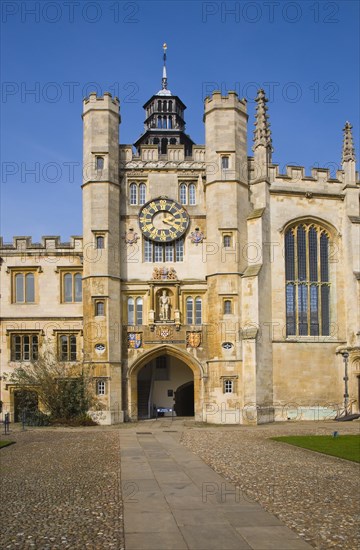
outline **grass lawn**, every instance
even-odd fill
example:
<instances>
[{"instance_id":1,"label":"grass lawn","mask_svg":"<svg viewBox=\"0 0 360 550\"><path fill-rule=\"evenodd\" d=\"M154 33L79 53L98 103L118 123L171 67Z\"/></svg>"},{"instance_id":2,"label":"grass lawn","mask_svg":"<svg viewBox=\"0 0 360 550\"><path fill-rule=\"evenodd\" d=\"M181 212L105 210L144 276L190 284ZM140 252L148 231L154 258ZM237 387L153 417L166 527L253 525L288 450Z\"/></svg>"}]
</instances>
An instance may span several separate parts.
<instances>
[{"instance_id":1,"label":"grass lawn","mask_svg":"<svg viewBox=\"0 0 360 550\"><path fill-rule=\"evenodd\" d=\"M5 447L7 446L15 443L14 441L6 440L0 440L0 448Z\"/></svg>"},{"instance_id":2,"label":"grass lawn","mask_svg":"<svg viewBox=\"0 0 360 550\"><path fill-rule=\"evenodd\" d=\"M360 462L360 435L340 435L336 437L325 435L327 436L291 436L273 437L272 439L280 442L284 442L289 444L325 454L334 456L356 462Z\"/></svg>"}]
</instances>

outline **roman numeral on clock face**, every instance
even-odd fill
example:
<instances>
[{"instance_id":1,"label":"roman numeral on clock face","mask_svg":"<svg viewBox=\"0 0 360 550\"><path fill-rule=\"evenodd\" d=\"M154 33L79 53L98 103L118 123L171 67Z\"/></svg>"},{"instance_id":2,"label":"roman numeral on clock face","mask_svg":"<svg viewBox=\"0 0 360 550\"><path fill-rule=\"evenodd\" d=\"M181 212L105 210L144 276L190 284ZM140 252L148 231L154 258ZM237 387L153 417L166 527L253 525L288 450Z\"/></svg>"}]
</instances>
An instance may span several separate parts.
<instances>
[{"instance_id":1,"label":"roman numeral on clock face","mask_svg":"<svg viewBox=\"0 0 360 550\"><path fill-rule=\"evenodd\" d=\"M143 206L139 213L139 225L141 230L145 237L158 242L170 242L180 238L184 234L188 227L189 223L189 216L184 207L175 201L168 199L159 198L152 200Z\"/></svg>"}]
</instances>

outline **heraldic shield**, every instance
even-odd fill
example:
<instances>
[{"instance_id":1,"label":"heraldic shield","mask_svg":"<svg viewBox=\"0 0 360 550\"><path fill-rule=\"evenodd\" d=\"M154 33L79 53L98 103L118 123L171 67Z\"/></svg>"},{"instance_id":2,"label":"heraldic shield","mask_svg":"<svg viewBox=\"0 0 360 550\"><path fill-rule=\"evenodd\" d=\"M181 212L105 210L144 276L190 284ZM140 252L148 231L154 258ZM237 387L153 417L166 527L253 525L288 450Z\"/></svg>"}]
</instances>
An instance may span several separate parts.
<instances>
[{"instance_id":1,"label":"heraldic shield","mask_svg":"<svg viewBox=\"0 0 360 550\"><path fill-rule=\"evenodd\" d=\"M200 346L201 342L201 332L188 332L187 335L187 346L189 347L196 348Z\"/></svg>"},{"instance_id":2,"label":"heraldic shield","mask_svg":"<svg viewBox=\"0 0 360 550\"><path fill-rule=\"evenodd\" d=\"M137 349L141 347L141 334L139 333L128 333L128 347L133 349Z\"/></svg>"}]
</instances>

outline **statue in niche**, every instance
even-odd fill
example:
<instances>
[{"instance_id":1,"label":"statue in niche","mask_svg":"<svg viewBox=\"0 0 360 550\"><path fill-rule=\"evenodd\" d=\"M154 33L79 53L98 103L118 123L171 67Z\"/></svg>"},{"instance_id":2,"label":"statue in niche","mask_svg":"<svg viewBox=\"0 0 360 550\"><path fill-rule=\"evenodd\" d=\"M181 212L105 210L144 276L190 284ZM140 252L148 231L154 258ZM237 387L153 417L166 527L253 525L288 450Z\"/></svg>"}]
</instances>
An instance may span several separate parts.
<instances>
[{"instance_id":1,"label":"statue in niche","mask_svg":"<svg viewBox=\"0 0 360 550\"><path fill-rule=\"evenodd\" d=\"M160 314L160 320L169 320L170 316L169 317L170 309L170 299L168 295L166 290L163 290L162 293L159 298Z\"/></svg>"}]
</instances>

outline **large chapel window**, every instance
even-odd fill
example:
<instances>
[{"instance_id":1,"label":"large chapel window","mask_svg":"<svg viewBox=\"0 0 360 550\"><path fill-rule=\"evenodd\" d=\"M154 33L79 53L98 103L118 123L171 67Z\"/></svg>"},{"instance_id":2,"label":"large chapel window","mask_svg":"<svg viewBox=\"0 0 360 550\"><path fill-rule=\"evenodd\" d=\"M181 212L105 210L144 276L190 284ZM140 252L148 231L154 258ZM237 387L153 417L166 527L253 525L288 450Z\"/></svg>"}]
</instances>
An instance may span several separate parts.
<instances>
[{"instance_id":1,"label":"large chapel window","mask_svg":"<svg viewBox=\"0 0 360 550\"><path fill-rule=\"evenodd\" d=\"M329 269L329 233L323 228L313 224L306 224L302 223L286 231L285 238L285 265L286 287L286 336L328 336L330 332L330 292Z\"/></svg>"}]
</instances>

